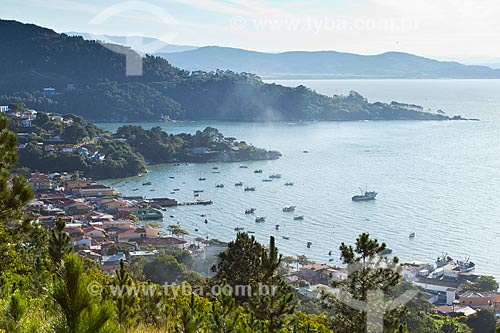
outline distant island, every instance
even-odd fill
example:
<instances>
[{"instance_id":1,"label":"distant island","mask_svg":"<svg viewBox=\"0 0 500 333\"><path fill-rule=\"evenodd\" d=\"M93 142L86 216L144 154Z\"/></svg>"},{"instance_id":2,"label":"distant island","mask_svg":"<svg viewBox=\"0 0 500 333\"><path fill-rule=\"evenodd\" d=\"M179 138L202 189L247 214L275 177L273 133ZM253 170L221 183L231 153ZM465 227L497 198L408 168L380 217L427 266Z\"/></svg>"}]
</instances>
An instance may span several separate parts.
<instances>
[{"instance_id":1,"label":"distant island","mask_svg":"<svg viewBox=\"0 0 500 333\"><path fill-rule=\"evenodd\" d=\"M97 179L119 178L138 175L145 172L147 164L176 163L236 162L240 161L277 159L282 155L278 152L258 148L232 137L225 137L217 129L208 127L193 134L168 134L157 127L147 130L139 126L122 126L114 134L100 129L78 116L71 114L62 116L26 109L20 105L11 104L6 114L9 118L10 129L17 133L18 137L17 149L19 157L15 172L28 176L32 172L76 172Z\"/></svg>"},{"instance_id":2,"label":"distant island","mask_svg":"<svg viewBox=\"0 0 500 333\"><path fill-rule=\"evenodd\" d=\"M129 48L113 45L117 53L95 41L87 41L80 37L73 37L31 24L25 24L15 21L0 20L0 41L4 47L0 55L0 106L12 103L22 103L28 107L46 112L62 114L73 113L91 121L108 122L155 121L167 119L184 120L267 121L327 120L332 121L375 120L454 120L442 112L430 113L420 106L395 102L391 103L369 102L360 94L353 92L346 96L324 96L304 86L292 88L274 84L267 84L254 74L218 70L209 72L184 70L174 67L163 58L146 55L143 59L143 76L125 76L125 53L139 58L139 55Z\"/></svg>"}]
</instances>

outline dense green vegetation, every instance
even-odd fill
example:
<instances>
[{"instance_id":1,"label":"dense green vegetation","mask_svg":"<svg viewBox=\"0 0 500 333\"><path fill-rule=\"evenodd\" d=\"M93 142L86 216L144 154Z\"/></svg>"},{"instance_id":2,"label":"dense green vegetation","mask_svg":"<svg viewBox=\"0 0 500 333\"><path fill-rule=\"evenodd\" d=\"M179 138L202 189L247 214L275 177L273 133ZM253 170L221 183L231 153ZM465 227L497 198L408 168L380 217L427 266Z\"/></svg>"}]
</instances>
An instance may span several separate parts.
<instances>
[{"instance_id":1,"label":"dense green vegetation","mask_svg":"<svg viewBox=\"0 0 500 333\"><path fill-rule=\"evenodd\" d=\"M166 133L159 127L155 127L149 130L145 130L140 126L126 125L119 128L114 137L126 139L128 144L136 151L140 153L149 163L161 163L178 161L183 162L235 161L271 159L277 159L281 154L275 151L269 151L249 145L242 141L238 142L235 138L229 137L225 137L215 128L208 127L201 131L197 131L194 135L188 134L181 134L175 135ZM193 153L190 148L201 147L208 149L207 153L201 154Z\"/></svg>"},{"instance_id":2,"label":"dense green vegetation","mask_svg":"<svg viewBox=\"0 0 500 333\"><path fill-rule=\"evenodd\" d=\"M15 132L28 134L23 140L24 147L19 150L19 161L17 168L27 168L32 171L47 172L71 172L78 171L82 174L96 179L117 178L137 175L146 171L146 161L151 164L174 162L198 162L241 161L271 159L276 159L281 156L279 152L260 149L230 137L224 137L217 129L209 127L194 134L168 134L157 127L147 130L139 126L121 126L114 135L98 128L93 124L76 115L69 114L59 118L39 111L37 117L32 123L32 127L24 127L13 121L9 127ZM24 111L24 104L10 104L11 109Z\"/></svg>"},{"instance_id":3,"label":"dense green vegetation","mask_svg":"<svg viewBox=\"0 0 500 333\"><path fill-rule=\"evenodd\" d=\"M19 150L19 160L18 167L26 167L33 171L46 172L72 172L77 171L97 179L133 176L146 171L146 165L142 156L131 148L126 142L112 140L111 135L99 129L94 125L75 115L66 115L65 120L72 120L70 124L41 112L39 112L31 127L27 128L11 125L12 129L18 133L29 132L28 141L25 148ZM84 146L89 153L98 153L105 156L104 160L100 160L78 152L75 148ZM75 149L71 152L61 151L63 144ZM51 146L54 150L48 151L44 149ZM50 142L58 139L62 140Z\"/></svg>"},{"instance_id":4,"label":"dense green vegetation","mask_svg":"<svg viewBox=\"0 0 500 333\"><path fill-rule=\"evenodd\" d=\"M163 58L148 56L143 59L143 76L125 76L125 53L138 57L133 51L122 47L112 46L121 53L116 53L96 42L84 40L80 37L72 37L32 25L11 21L0 20L0 41L3 47L0 57L0 103L23 102L29 107L48 112L74 113L96 121L135 121L158 120L167 117L174 119L193 119L244 120L313 120L412 119L425 120L434 119L443 120L449 118L443 115L423 112L421 108L408 107L402 104L370 103L358 94L353 92L347 96L327 96L321 95L303 86L293 88L264 83L255 75L244 73L238 74L230 71L200 72L192 73L173 67ZM54 87L58 93L49 97L43 94L44 87Z\"/></svg>"}]
</instances>

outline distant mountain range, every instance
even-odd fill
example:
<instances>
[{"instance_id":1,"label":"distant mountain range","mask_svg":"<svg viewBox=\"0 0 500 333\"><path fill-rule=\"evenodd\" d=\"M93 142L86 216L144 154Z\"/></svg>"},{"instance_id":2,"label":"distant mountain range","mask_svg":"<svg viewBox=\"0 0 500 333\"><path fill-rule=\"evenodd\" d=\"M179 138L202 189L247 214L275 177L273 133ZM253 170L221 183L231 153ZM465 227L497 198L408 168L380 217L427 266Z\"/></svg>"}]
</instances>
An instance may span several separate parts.
<instances>
[{"instance_id":1,"label":"distant mountain range","mask_svg":"<svg viewBox=\"0 0 500 333\"><path fill-rule=\"evenodd\" d=\"M218 69L228 69L238 72L249 72L261 75L297 75L366 78L500 78L500 70L484 66L470 65L464 65L457 62L451 62L439 61L406 53L396 52L389 52L377 55L362 55L329 51L307 52L297 51L272 54L224 47L208 46L187 51L172 53L156 53L175 66L190 70L197 70L212 71Z\"/></svg>"},{"instance_id":2,"label":"distant mountain range","mask_svg":"<svg viewBox=\"0 0 500 333\"><path fill-rule=\"evenodd\" d=\"M147 55L141 58L132 48L85 40L81 37L59 34L52 30L31 24L25 24L15 21L0 20L0 43L3 47L0 53L0 106L12 103L23 103L28 107L48 112L77 114L94 121L157 121L166 119L187 120L265 121L291 120L296 121L324 120L335 121L362 120L438 120L461 119L457 117L451 118L439 110L434 113L426 112L422 106L394 102L388 103L370 102L356 92L351 92L346 96L337 95L329 96L322 95L304 86L288 87L275 84L267 84L254 74L219 70L212 72L192 72L176 68L160 57ZM126 76L126 56L143 65L141 75Z\"/></svg>"},{"instance_id":3,"label":"distant mountain range","mask_svg":"<svg viewBox=\"0 0 500 333\"><path fill-rule=\"evenodd\" d=\"M169 61L173 66L192 71L200 70L209 72L217 69L251 73L263 76L291 76L357 78L500 78L500 71L493 63L490 67L483 65L474 65L470 61L468 65L453 61L440 61L411 54L399 52L388 52L376 55L363 55L331 51L294 51L279 53L267 53L234 48L215 46L208 46L202 47L172 44L153 38L142 37L130 38L123 36L94 35L86 33L71 32L65 34L81 36L88 40L98 40L130 47L142 53L151 53L144 50L144 46L155 42L160 46L154 50L153 54Z\"/></svg>"}]
</instances>

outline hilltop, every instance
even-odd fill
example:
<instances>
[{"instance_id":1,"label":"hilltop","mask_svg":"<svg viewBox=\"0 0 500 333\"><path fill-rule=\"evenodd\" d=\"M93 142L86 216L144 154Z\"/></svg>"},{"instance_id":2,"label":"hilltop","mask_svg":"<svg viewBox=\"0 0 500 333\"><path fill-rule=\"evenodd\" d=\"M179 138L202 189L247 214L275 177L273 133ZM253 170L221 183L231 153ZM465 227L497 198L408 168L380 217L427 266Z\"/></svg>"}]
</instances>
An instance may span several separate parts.
<instances>
[{"instance_id":1,"label":"hilltop","mask_svg":"<svg viewBox=\"0 0 500 333\"><path fill-rule=\"evenodd\" d=\"M167 118L181 120L273 121L282 120L327 120L336 121L359 120L448 120L447 115L424 112L422 106L412 106L402 103L371 103L354 91L347 96L324 96L304 86L292 88L274 84L267 84L254 74L218 70L210 72L197 71L191 72L174 67L163 58L152 56L142 57L143 76L125 76L125 53L141 59L139 55L129 48L115 45L111 46L94 41L86 41L82 37L59 34L52 30L15 21L0 20L0 38L3 48L0 58L0 106L19 101L31 108L63 114L73 113L92 121L155 121Z\"/></svg>"}]
</instances>

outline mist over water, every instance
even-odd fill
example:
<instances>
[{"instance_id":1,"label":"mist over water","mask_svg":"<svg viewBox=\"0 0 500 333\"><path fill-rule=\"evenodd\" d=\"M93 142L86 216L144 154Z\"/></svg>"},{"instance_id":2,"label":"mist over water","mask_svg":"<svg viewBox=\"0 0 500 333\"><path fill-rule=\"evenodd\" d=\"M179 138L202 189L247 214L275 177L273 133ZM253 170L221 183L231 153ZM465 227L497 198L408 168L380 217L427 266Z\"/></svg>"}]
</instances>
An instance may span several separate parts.
<instances>
[{"instance_id":1,"label":"mist over water","mask_svg":"<svg viewBox=\"0 0 500 333\"><path fill-rule=\"evenodd\" d=\"M237 227L243 227L245 231L254 231L258 240L267 243L269 235L276 235L278 249L286 255L304 255L321 263L340 264L338 247L341 241L353 242L359 233L366 231L387 244L401 260L433 260L444 251L456 259L470 257L476 264L476 272L500 276L500 268L494 263L500 256L500 120L500 80L275 80L279 84L294 86L302 84L324 94L346 94L351 90L357 91L372 101L415 103L434 110L442 109L449 115L460 114L465 117L480 118L481 122L420 122L416 121L273 123L193 122L159 123L142 123L145 128L160 126L169 133L194 132L209 126L217 127L222 133L267 149L276 149L284 154L278 161L248 162L248 169L239 168L239 163L219 163L219 174L213 174L213 164L169 165L151 166L145 176L107 181L124 194L151 197L172 197L180 201L194 201L193 190L204 189L200 198L214 200L214 205L180 207L166 211L163 226L178 223L190 232L188 238L207 237L228 241L234 239ZM379 191L377 201L353 203L351 196L359 193L359 186ZM266 216L266 223L254 223L255 216L244 214L245 208L256 207L256 216ZM243 187L233 186L238 181L257 188L255 192L244 192ZM261 182L272 173L282 173L282 179L271 182ZM284 213L281 208L286 205L297 205L296 213ZM99 124L104 129L115 130L122 124ZM304 215L304 221L293 221L295 215ZM414 240L407 237L411 231L416 233ZM263 169L263 174L254 174L254 169ZM153 186L141 186L145 181L151 181ZM295 186L284 186L287 181L293 181ZM225 188L214 188L219 183L225 184ZM313 242L310 249L305 245L308 241ZM181 190L171 195L174 188Z\"/></svg>"}]
</instances>

